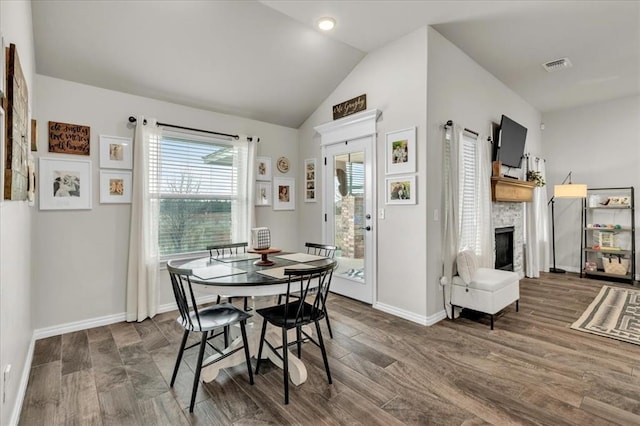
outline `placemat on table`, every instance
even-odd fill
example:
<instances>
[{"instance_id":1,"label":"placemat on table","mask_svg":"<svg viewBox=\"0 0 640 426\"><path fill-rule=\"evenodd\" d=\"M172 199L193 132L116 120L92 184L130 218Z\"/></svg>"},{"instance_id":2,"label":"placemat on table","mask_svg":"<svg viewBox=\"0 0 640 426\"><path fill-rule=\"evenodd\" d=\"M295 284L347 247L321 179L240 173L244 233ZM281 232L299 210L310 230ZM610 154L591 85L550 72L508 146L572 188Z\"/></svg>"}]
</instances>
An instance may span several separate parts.
<instances>
[{"instance_id":1,"label":"placemat on table","mask_svg":"<svg viewBox=\"0 0 640 426\"><path fill-rule=\"evenodd\" d=\"M222 264L215 264L204 267L195 269L192 270L194 276L203 279L209 279L247 273L243 270Z\"/></svg>"},{"instance_id":2,"label":"placemat on table","mask_svg":"<svg viewBox=\"0 0 640 426\"><path fill-rule=\"evenodd\" d=\"M284 271L286 269L306 269L313 268L314 266L301 263L297 263L299 264L295 264L287 266L261 270L256 272L262 275L266 275L267 276L278 279L282 279L286 278Z\"/></svg>"},{"instance_id":3,"label":"placemat on table","mask_svg":"<svg viewBox=\"0 0 640 426\"><path fill-rule=\"evenodd\" d=\"M326 259L326 257L322 256L304 253L294 253L290 254L275 256L276 257L296 262L300 262L302 263L309 262L317 260Z\"/></svg>"}]
</instances>

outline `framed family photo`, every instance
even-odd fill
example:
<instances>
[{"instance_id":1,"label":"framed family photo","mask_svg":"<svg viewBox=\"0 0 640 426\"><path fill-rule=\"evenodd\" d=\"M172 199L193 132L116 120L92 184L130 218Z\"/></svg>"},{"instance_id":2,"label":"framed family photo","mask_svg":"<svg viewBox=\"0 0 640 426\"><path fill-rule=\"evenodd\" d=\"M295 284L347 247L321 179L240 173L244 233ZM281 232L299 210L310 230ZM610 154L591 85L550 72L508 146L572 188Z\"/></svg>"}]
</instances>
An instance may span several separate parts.
<instances>
[{"instance_id":1,"label":"framed family photo","mask_svg":"<svg viewBox=\"0 0 640 426\"><path fill-rule=\"evenodd\" d=\"M123 169L132 169L133 162L132 161L132 139L130 138L113 136L100 135L100 168Z\"/></svg>"},{"instance_id":2,"label":"framed family photo","mask_svg":"<svg viewBox=\"0 0 640 426\"><path fill-rule=\"evenodd\" d=\"M386 183L386 204L416 204L416 198L417 194L416 187L416 175L408 175L406 176L396 176L385 179Z\"/></svg>"},{"instance_id":3,"label":"framed family photo","mask_svg":"<svg viewBox=\"0 0 640 426\"><path fill-rule=\"evenodd\" d=\"M269 157L256 157L256 181L272 181L272 159Z\"/></svg>"},{"instance_id":4,"label":"framed family photo","mask_svg":"<svg viewBox=\"0 0 640 426\"><path fill-rule=\"evenodd\" d=\"M416 127L387 133L386 134L386 174L412 173L416 173Z\"/></svg>"},{"instance_id":5,"label":"framed family photo","mask_svg":"<svg viewBox=\"0 0 640 426\"><path fill-rule=\"evenodd\" d=\"M308 159L304 160L305 180L305 193L304 202L316 202L316 189L317 191L316 182L316 158Z\"/></svg>"},{"instance_id":6,"label":"framed family photo","mask_svg":"<svg viewBox=\"0 0 640 426\"><path fill-rule=\"evenodd\" d=\"M104 170L100 170L100 203L131 203L132 199L132 171Z\"/></svg>"},{"instance_id":7,"label":"framed family photo","mask_svg":"<svg viewBox=\"0 0 640 426\"><path fill-rule=\"evenodd\" d=\"M276 177L273 181L273 210L295 210L295 178L286 178Z\"/></svg>"},{"instance_id":8,"label":"framed family photo","mask_svg":"<svg viewBox=\"0 0 640 426\"><path fill-rule=\"evenodd\" d=\"M90 209L91 209L91 160L79 160L48 158L39 158L39 180L40 210Z\"/></svg>"},{"instance_id":9,"label":"framed family photo","mask_svg":"<svg viewBox=\"0 0 640 426\"><path fill-rule=\"evenodd\" d=\"M272 197L271 184L270 182L256 182L255 195L255 206L270 206Z\"/></svg>"}]
</instances>

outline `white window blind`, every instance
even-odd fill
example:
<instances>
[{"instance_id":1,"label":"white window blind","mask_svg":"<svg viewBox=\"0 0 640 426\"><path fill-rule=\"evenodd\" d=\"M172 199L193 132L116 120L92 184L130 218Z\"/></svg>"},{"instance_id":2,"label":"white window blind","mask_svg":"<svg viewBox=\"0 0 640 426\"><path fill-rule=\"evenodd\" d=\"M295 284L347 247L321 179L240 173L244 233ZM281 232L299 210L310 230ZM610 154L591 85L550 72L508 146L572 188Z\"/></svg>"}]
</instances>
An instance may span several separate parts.
<instances>
[{"instance_id":1,"label":"white window blind","mask_svg":"<svg viewBox=\"0 0 640 426\"><path fill-rule=\"evenodd\" d=\"M461 138L459 153L460 157L459 180L459 199L460 213L459 232L460 250L467 248L474 250L478 253L480 246L479 217L478 218L479 206L478 192L476 185L479 172L477 164L477 145L475 140L464 134Z\"/></svg>"},{"instance_id":2,"label":"white window blind","mask_svg":"<svg viewBox=\"0 0 640 426\"><path fill-rule=\"evenodd\" d=\"M164 132L160 145L158 158L159 180L158 184L150 183L160 193L159 242L160 255L165 258L170 256L203 251L208 244L233 242L235 229L246 226L246 218L233 213L239 211L234 205L247 203L247 181L242 174L248 162L246 150L235 147L232 142L198 135L169 132Z\"/></svg>"}]
</instances>

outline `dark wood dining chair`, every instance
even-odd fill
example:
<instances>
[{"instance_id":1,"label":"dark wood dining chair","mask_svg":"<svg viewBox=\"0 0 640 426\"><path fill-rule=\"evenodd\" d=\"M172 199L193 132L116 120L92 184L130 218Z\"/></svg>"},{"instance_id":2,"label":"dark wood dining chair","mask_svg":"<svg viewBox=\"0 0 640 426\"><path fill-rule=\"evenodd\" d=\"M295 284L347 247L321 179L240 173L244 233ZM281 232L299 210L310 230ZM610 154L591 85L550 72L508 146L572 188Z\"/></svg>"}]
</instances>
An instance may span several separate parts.
<instances>
[{"instance_id":1,"label":"dark wood dining chair","mask_svg":"<svg viewBox=\"0 0 640 426\"><path fill-rule=\"evenodd\" d=\"M208 245L207 249L209 252L211 258L217 257L221 257L227 255L231 256L245 253L248 246L248 242L240 242L238 243L227 243ZM233 300L234 295L218 295L217 299L217 303L220 303L222 297L227 298L230 304ZM244 310L248 312L252 310L248 305L248 297L244 297Z\"/></svg>"},{"instance_id":2,"label":"dark wood dining chair","mask_svg":"<svg viewBox=\"0 0 640 426\"><path fill-rule=\"evenodd\" d=\"M336 246L316 243L306 242L305 245L307 254L322 256L333 259L337 248ZM327 294L325 295L320 295L322 307L325 315L325 319L331 340L333 337L332 331L328 312L326 306L326 297L330 288L326 288ZM299 292L293 292L290 297L300 298ZM278 304L282 303L283 294L278 297ZM315 289L310 289L311 294L315 294Z\"/></svg>"},{"instance_id":3,"label":"dark wood dining chair","mask_svg":"<svg viewBox=\"0 0 640 426\"><path fill-rule=\"evenodd\" d=\"M298 357L301 358L301 345L303 341L310 341L320 348L329 384L332 383L329 365L320 327L320 322L325 316L325 311L322 306L321 295L325 295L330 285L336 262L334 261L326 265L305 269L289 269L285 268L284 273L287 278L287 291L284 296L285 303L270 307L259 309L256 312L263 317L263 322L256 368L256 374L259 374L262 351L265 342L277 356L281 358L283 362L284 390L284 403L288 405L289 397L288 347L296 344ZM282 335L282 346L274 347L270 342L265 339L267 324L271 324L281 329ZM317 341L301 328L314 323L317 335ZM317 279L318 286L312 304L306 301ZM287 331L296 328L296 340L288 342ZM294 291L299 292L301 297L290 297Z\"/></svg>"},{"instance_id":4,"label":"dark wood dining chair","mask_svg":"<svg viewBox=\"0 0 640 426\"><path fill-rule=\"evenodd\" d=\"M184 328L184 332L170 384L173 388L182 359L185 350L199 346L199 351L194 380L189 412L193 412L199 381L201 369L213 363L224 359L240 350L244 349L250 382L254 384L246 331L246 320L252 316L229 303L218 304L202 308L197 306L191 283L192 270L184 269L174 266L173 261L169 261L167 265L176 302L180 315L176 321ZM212 340L223 333L214 334L215 330L226 330L234 324L239 324L242 336L242 346L225 353L214 345ZM207 345L221 355L203 366L203 359ZM185 347L190 332L202 332L201 341L190 346Z\"/></svg>"}]
</instances>

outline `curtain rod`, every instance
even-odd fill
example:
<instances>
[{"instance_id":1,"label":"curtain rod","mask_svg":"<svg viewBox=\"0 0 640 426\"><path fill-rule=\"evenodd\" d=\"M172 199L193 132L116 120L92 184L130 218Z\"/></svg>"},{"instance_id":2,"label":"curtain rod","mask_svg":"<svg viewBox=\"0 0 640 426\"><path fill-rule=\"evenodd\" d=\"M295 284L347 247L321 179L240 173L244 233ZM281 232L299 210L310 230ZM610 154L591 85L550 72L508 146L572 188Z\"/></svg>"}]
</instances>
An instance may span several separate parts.
<instances>
[{"instance_id":1,"label":"curtain rod","mask_svg":"<svg viewBox=\"0 0 640 426\"><path fill-rule=\"evenodd\" d=\"M210 134L229 137L237 140L240 137L237 135L235 135L218 132L187 127L165 123L157 122L157 126L169 127L184 130L195 131ZM131 115L128 120L131 123L136 123L137 119ZM249 136L247 139L252 142L254 137L253 137ZM259 138L256 137L256 142L259 142ZM146 118L143 124L147 124Z\"/></svg>"},{"instance_id":2,"label":"curtain rod","mask_svg":"<svg viewBox=\"0 0 640 426\"><path fill-rule=\"evenodd\" d=\"M479 137L479 133L467 128L464 128L464 131L468 132L475 135L477 137ZM445 125L445 127L451 127L453 126L453 122L452 120L448 120Z\"/></svg>"}]
</instances>

